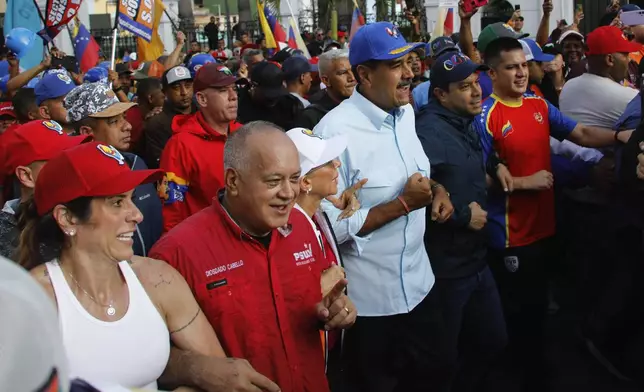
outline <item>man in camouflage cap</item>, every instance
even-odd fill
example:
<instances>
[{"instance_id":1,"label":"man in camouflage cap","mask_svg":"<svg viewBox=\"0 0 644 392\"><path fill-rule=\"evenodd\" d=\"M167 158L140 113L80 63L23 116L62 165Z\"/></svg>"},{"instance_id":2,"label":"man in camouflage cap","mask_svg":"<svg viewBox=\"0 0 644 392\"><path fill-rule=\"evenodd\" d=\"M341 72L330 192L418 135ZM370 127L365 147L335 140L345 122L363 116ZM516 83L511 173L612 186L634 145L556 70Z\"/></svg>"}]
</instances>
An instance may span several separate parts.
<instances>
[{"instance_id":1,"label":"man in camouflage cap","mask_svg":"<svg viewBox=\"0 0 644 392\"><path fill-rule=\"evenodd\" d=\"M120 102L113 91L107 85L100 83L86 83L75 88L65 97L64 106L67 111L68 119L78 134L92 136L94 140L114 147L122 153L132 170L144 170L148 167L141 158L136 155L125 152L130 148L131 126L125 117L125 112L137 104ZM160 238L162 223L160 199L156 195L156 190L153 184L145 184L137 187L135 191L136 197L134 202L144 216L144 223L137 225L137 233L134 237L134 253L139 256L146 256L154 243Z\"/></svg>"},{"instance_id":2,"label":"man in camouflage cap","mask_svg":"<svg viewBox=\"0 0 644 392\"><path fill-rule=\"evenodd\" d=\"M68 120L77 133L91 135L96 140L113 146L121 151L127 151L130 147L130 141L131 125L126 121L124 113L137 104L120 102L113 91L107 85L99 83L86 83L75 88L68 93L64 100L64 106L67 111Z\"/></svg>"}]
</instances>

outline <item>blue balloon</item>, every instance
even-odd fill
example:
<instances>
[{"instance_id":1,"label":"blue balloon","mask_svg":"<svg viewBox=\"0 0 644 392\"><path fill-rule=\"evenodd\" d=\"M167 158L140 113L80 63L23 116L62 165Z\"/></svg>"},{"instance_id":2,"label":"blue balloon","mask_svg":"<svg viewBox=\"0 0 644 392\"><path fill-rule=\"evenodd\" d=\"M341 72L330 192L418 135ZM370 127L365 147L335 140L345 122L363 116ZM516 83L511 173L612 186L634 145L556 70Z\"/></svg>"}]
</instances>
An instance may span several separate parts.
<instances>
[{"instance_id":1,"label":"blue balloon","mask_svg":"<svg viewBox=\"0 0 644 392\"><path fill-rule=\"evenodd\" d=\"M5 38L5 43L7 48L19 59L25 56L29 51L35 42L36 34L30 30L21 27L13 28Z\"/></svg>"}]
</instances>

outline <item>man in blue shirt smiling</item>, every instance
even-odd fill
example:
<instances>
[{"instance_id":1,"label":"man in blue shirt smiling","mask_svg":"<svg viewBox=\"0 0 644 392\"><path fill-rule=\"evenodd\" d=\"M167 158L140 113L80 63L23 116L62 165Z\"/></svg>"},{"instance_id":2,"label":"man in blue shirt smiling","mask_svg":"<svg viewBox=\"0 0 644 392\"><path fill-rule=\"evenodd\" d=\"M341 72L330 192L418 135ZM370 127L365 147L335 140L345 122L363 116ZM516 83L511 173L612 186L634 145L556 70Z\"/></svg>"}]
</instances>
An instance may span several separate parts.
<instances>
[{"instance_id":1,"label":"man in blue shirt smiling","mask_svg":"<svg viewBox=\"0 0 644 392\"><path fill-rule=\"evenodd\" d=\"M349 290L360 315L352 329L347 332L345 350L348 375L352 390L378 392L427 390L448 391L454 364L445 361L444 324L441 312L432 311L438 298L429 294L435 281L423 241L425 226L425 207L431 207L431 219L441 222L448 220L453 210L448 193L441 185L430 180L430 165L416 134L413 108L409 103L412 74L409 52L423 44L408 44L395 26L385 21L363 26L353 39L349 59L358 85L353 95L327 114L315 128L315 133L327 139L342 133L349 139L348 147L339 158L342 165L339 170L338 187L340 192L363 178L368 180L359 195L361 207L351 218L337 221L339 211L328 202L323 207L330 217L339 243L350 285Z\"/></svg>"}]
</instances>

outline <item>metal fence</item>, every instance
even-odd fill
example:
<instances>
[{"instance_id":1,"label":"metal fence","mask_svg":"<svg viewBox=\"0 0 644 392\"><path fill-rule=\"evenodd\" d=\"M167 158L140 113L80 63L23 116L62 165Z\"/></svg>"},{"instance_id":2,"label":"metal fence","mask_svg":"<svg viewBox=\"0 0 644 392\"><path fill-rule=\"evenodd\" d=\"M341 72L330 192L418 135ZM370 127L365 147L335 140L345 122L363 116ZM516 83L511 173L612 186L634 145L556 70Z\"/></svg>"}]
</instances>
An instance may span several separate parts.
<instances>
[{"instance_id":1,"label":"metal fence","mask_svg":"<svg viewBox=\"0 0 644 392\"><path fill-rule=\"evenodd\" d=\"M254 20L245 22L240 21L238 25L234 26L228 26L222 31L220 31L220 37L225 39L231 48L233 40L239 38L235 36L245 30L254 40L263 35L256 17ZM211 49L208 44L208 39L204 31L205 25L197 25L186 23L184 20L179 27L186 36L186 42L188 46L191 42L195 40L201 44L203 50ZM326 25L326 23L320 23L319 19L320 15L316 12L309 11L298 18L298 26L301 33L308 32L313 33L319 25ZM112 48L113 32L111 29L92 29L91 33L94 37L105 55L109 57ZM136 51L136 47L137 37L130 33L121 31L118 36L117 41L117 56L121 56L124 51L132 52ZM385 19L397 25L402 29L410 28L410 22L402 15L397 15L392 19L390 15ZM340 15L338 18L338 26L348 29L351 27L351 15ZM365 18L368 23L375 22L375 14L366 14ZM229 28L231 32L231 36L226 36ZM174 43L166 43L167 46L173 46ZM165 48L169 51L173 49L170 47ZM424 17L424 12L420 17Z\"/></svg>"}]
</instances>

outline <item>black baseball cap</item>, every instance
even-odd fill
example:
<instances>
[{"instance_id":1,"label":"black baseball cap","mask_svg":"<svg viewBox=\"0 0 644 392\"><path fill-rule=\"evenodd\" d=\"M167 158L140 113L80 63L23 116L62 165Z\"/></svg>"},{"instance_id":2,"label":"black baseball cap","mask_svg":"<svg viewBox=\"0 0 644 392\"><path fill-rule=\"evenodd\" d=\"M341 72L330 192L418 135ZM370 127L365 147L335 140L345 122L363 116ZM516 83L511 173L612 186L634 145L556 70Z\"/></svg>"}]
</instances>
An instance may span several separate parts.
<instances>
[{"instance_id":1,"label":"black baseball cap","mask_svg":"<svg viewBox=\"0 0 644 392\"><path fill-rule=\"evenodd\" d=\"M475 63L467 56L460 52L446 52L437 58L431 69L430 76L430 85L432 89L436 87L446 89L450 83L460 82L466 79L475 72L488 70L489 68L485 65Z\"/></svg>"},{"instance_id":2,"label":"black baseball cap","mask_svg":"<svg viewBox=\"0 0 644 392\"><path fill-rule=\"evenodd\" d=\"M271 62L261 62L252 67L250 76L252 83L260 90L264 97L271 99L279 97L286 94L288 92L283 85L284 75L279 66Z\"/></svg>"},{"instance_id":3,"label":"black baseball cap","mask_svg":"<svg viewBox=\"0 0 644 392\"><path fill-rule=\"evenodd\" d=\"M309 62L305 57L301 56L292 56L284 61L282 68L284 75L286 81L290 81L295 80L301 76L301 75L309 72L313 72L313 68Z\"/></svg>"},{"instance_id":4,"label":"black baseball cap","mask_svg":"<svg viewBox=\"0 0 644 392\"><path fill-rule=\"evenodd\" d=\"M115 71L120 75L128 74L132 74L133 72L130 68L128 64L124 63L120 63L115 65Z\"/></svg>"}]
</instances>

